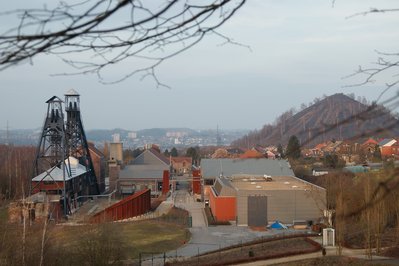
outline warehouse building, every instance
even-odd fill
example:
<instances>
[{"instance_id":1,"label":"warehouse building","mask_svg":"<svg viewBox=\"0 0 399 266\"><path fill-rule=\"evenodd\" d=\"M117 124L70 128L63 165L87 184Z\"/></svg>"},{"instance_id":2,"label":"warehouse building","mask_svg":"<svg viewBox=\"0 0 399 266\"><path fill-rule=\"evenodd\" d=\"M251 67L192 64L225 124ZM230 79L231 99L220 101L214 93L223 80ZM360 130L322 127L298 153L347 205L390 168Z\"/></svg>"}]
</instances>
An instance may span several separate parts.
<instances>
[{"instance_id":1,"label":"warehouse building","mask_svg":"<svg viewBox=\"0 0 399 266\"><path fill-rule=\"evenodd\" d=\"M118 175L117 183L118 191L122 194L132 194L138 191L149 188L152 196L157 196L169 189L169 179L170 163L168 159L155 148L146 149L146 150L133 160L132 164L126 166L117 173ZM162 187L165 182L166 187Z\"/></svg>"},{"instance_id":2,"label":"warehouse building","mask_svg":"<svg viewBox=\"0 0 399 266\"><path fill-rule=\"evenodd\" d=\"M216 177L213 185L209 187L209 204L215 218L219 221L235 221L237 225L250 226L265 226L277 220L287 224L292 224L297 221L316 222L322 215L325 205L326 191L322 188L295 177L287 161L283 160L258 159L240 160L232 160L225 159L214 161L219 161L219 169L223 169L223 173ZM212 169L206 167L218 165L213 162L203 165L204 174L208 173L212 173Z\"/></svg>"}]
</instances>

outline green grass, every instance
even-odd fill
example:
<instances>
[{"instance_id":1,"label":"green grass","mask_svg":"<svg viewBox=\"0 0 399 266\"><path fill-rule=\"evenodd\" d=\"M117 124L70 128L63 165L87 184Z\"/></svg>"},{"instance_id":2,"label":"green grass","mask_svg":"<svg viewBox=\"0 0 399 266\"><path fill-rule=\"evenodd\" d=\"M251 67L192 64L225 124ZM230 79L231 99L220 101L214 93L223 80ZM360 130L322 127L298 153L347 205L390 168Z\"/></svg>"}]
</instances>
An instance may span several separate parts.
<instances>
[{"instance_id":1,"label":"green grass","mask_svg":"<svg viewBox=\"0 0 399 266\"><path fill-rule=\"evenodd\" d=\"M66 247L71 246L75 246L80 243L82 239L93 239L99 236L97 234L93 236L93 232L99 232L102 230L107 233L106 241L112 241L120 247L124 258L133 259L139 257L139 253L161 253L176 249L189 240L190 234L188 230L184 227L172 224L149 220L149 221L104 224L75 226L55 226L51 232L51 238Z\"/></svg>"},{"instance_id":2,"label":"green grass","mask_svg":"<svg viewBox=\"0 0 399 266\"><path fill-rule=\"evenodd\" d=\"M130 258L137 258L140 252L153 253L161 253L175 249L181 246L189 240L190 235L189 231L185 228L171 224L169 224L151 221L122 225L123 241L128 251L129 249Z\"/></svg>"}]
</instances>

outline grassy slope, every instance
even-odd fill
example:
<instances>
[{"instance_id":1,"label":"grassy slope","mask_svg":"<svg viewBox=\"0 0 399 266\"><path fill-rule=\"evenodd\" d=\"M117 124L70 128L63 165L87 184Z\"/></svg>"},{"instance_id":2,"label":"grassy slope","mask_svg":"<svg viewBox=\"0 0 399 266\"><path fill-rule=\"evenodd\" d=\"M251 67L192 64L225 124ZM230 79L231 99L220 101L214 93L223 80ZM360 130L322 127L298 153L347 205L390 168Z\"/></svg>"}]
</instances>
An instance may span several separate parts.
<instances>
[{"instance_id":1,"label":"grassy slope","mask_svg":"<svg viewBox=\"0 0 399 266\"><path fill-rule=\"evenodd\" d=\"M47 228L47 238L46 245L53 247L58 252L67 251L86 246L81 250L89 250L85 247L94 246L98 250L102 250L98 243L108 242L119 247L124 259L131 259L138 258L140 253L155 253L157 254L176 249L188 241L190 237L190 233L185 226L172 223L172 222L167 223L159 220L149 220L145 221L117 223L72 226L49 224ZM0 208L0 235L1 239L8 239L6 245L11 247L15 244L19 246L22 233L22 228L21 224L12 224L8 223L8 208ZM40 245L43 229L43 224L35 223L27 227L27 248L37 249ZM3 243L0 247L0 260L6 255L2 249ZM172 221L173 217L166 216ZM20 253L13 256L20 256Z\"/></svg>"},{"instance_id":2,"label":"grassy slope","mask_svg":"<svg viewBox=\"0 0 399 266\"><path fill-rule=\"evenodd\" d=\"M117 241L122 249L123 254L125 254L125 258L138 258L140 252L153 253L161 253L178 248L190 237L189 231L185 228L181 226L153 221L142 221L140 222L114 223L105 225L95 225L69 226L56 226L51 232L51 238L56 239L58 243L64 243L63 246L73 245L78 243L84 238L90 239L93 231L104 230L109 233L110 240Z\"/></svg>"}]
</instances>

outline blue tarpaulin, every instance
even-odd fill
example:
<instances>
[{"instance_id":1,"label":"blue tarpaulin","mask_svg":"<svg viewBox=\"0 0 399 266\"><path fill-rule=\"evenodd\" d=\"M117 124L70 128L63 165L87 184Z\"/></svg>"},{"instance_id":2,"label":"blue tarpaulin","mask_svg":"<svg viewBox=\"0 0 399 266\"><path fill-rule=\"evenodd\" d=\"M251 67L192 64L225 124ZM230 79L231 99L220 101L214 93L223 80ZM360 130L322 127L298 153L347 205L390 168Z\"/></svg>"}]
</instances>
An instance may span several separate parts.
<instances>
[{"instance_id":1,"label":"blue tarpaulin","mask_svg":"<svg viewBox=\"0 0 399 266\"><path fill-rule=\"evenodd\" d=\"M279 222L280 221L275 221L274 223L270 225L270 228L273 229L287 229L287 227Z\"/></svg>"}]
</instances>

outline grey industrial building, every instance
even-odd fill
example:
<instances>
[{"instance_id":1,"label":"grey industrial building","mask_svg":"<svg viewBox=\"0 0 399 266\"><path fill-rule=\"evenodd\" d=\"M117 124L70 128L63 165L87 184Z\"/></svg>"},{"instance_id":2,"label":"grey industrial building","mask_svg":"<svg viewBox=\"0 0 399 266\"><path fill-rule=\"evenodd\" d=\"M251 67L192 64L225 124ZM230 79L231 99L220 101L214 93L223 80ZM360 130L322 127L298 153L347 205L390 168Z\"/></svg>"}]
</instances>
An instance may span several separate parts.
<instances>
[{"instance_id":1,"label":"grey industrial building","mask_svg":"<svg viewBox=\"0 0 399 266\"><path fill-rule=\"evenodd\" d=\"M141 154L133 160L132 164L125 166L118 174L118 189L121 194L131 194L135 192L135 191L139 191L145 188L151 188L151 195L158 195L162 192L163 176L166 170L169 174L170 169L170 165L169 160L155 149L151 148L152 149L147 149Z\"/></svg>"},{"instance_id":2,"label":"grey industrial building","mask_svg":"<svg viewBox=\"0 0 399 266\"><path fill-rule=\"evenodd\" d=\"M258 159L244 159L240 160L232 159L220 159L216 160L207 160L206 164L201 164L204 177L209 179L216 178L213 185L209 189L208 195L212 212L217 220L235 220L237 225L264 226L274 221L278 220L286 224L292 224L296 221L316 222L323 214L325 207L326 192L325 189L295 177L288 162L284 160Z\"/></svg>"}]
</instances>

